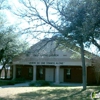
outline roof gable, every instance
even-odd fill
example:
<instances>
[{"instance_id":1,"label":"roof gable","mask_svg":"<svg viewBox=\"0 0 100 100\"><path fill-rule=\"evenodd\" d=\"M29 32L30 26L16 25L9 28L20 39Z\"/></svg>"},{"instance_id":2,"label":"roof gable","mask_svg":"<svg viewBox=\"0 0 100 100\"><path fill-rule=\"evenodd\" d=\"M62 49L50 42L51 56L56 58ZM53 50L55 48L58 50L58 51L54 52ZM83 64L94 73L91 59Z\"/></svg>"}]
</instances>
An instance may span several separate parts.
<instances>
[{"instance_id":1,"label":"roof gable","mask_svg":"<svg viewBox=\"0 0 100 100\"><path fill-rule=\"evenodd\" d=\"M44 41L41 41L38 43L34 45L28 50L27 51L25 54L21 54L21 56L16 57L13 62L14 63L21 63L36 64L42 64L46 62L50 63L57 62L57 63L60 62L58 63L67 62L65 61L69 62L73 61L71 62L79 61L81 64L81 59L77 58L79 57L73 59L71 58L73 54L74 52L74 54L78 52L75 52L70 49L68 50L69 49L65 50L67 49L63 50L65 49L62 50L58 48L56 42L54 41L49 41L49 42L46 40L42 40Z\"/></svg>"}]
</instances>

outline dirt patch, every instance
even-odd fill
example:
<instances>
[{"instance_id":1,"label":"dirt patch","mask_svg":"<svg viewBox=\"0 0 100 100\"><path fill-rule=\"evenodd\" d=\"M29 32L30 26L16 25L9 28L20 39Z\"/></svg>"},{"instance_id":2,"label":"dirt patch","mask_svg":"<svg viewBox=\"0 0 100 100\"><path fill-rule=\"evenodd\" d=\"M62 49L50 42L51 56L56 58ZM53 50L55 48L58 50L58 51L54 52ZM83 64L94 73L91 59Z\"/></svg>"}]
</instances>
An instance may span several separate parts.
<instances>
[{"instance_id":1,"label":"dirt patch","mask_svg":"<svg viewBox=\"0 0 100 100\"><path fill-rule=\"evenodd\" d=\"M88 87L87 90L83 91L82 88L83 87L10 87L6 88L0 88L0 100L91 100L90 97L91 92L98 91L100 90L100 87Z\"/></svg>"},{"instance_id":2,"label":"dirt patch","mask_svg":"<svg viewBox=\"0 0 100 100\"><path fill-rule=\"evenodd\" d=\"M0 97L3 97L17 95L18 94L32 92L37 91L43 89L41 90L50 89L50 87L12 87L10 88L0 88ZM53 88L52 87L52 89L53 89Z\"/></svg>"}]
</instances>

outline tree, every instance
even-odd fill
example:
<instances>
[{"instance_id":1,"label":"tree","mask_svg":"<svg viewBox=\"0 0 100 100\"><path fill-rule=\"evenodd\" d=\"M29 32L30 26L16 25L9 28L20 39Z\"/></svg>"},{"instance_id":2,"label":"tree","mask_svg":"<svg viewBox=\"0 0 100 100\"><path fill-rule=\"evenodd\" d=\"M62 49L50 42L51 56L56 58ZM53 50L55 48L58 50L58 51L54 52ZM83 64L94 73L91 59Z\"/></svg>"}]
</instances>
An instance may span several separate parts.
<instances>
[{"instance_id":1,"label":"tree","mask_svg":"<svg viewBox=\"0 0 100 100\"><path fill-rule=\"evenodd\" d=\"M5 77L6 79L7 69L7 65L11 66L8 64L12 64L11 63L14 57L18 55L18 54L23 52L26 51L26 50L28 46L27 42L24 40L20 39L19 35L16 33L11 33L12 31L9 33L5 32L3 35L3 36L0 42L0 46L2 47L1 52L3 49L3 52L2 57L0 63L1 61L2 69L6 70L5 71Z\"/></svg>"},{"instance_id":2,"label":"tree","mask_svg":"<svg viewBox=\"0 0 100 100\"><path fill-rule=\"evenodd\" d=\"M1 10L4 6L5 0L0 0L0 8Z\"/></svg>"},{"instance_id":3,"label":"tree","mask_svg":"<svg viewBox=\"0 0 100 100\"><path fill-rule=\"evenodd\" d=\"M99 19L100 11L100 1L98 0L92 0L92 3L91 0L69 0L61 0L63 1L57 0L40 0L32 2L31 0L20 0L20 3L19 8L12 10L13 13L20 17L21 17L27 21L31 26L27 28L25 28L24 32L34 32L33 35L35 35L35 39L36 37L37 39L38 35L45 33L45 36L51 33L55 36L56 34L56 36L60 35L59 36L63 35L63 39L64 37L68 39L68 32L71 32L73 29L73 34L71 35L75 37L72 37L77 39L77 36L80 37L78 36L83 37L83 36L85 37L83 42L86 42L87 40L87 44L90 45L91 42L99 48L99 43L95 40L100 38L99 32L100 32L99 26L100 28L100 17ZM82 31L82 33L75 34L75 29L76 29L79 31ZM92 23L90 24L88 26L88 23ZM46 29L45 31L45 27L46 25ZM81 28L79 27L82 26ZM69 27L70 25L70 29ZM43 6L40 6L41 5Z\"/></svg>"},{"instance_id":4,"label":"tree","mask_svg":"<svg viewBox=\"0 0 100 100\"><path fill-rule=\"evenodd\" d=\"M68 37L72 39L72 37L75 43L76 41L76 44L79 44L81 48L82 63L83 67L83 81L84 85L83 87L85 90L86 86L86 71L85 64L83 43L84 43L89 46L90 46L91 42L92 43L100 49L100 44L96 41L98 40L95 40L100 38L99 29L100 25L100 21L99 17L100 15L100 11L98 10L100 7L100 2L98 0L96 1L93 0L92 2L90 1L86 1L84 0L76 2L77 0L76 1L72 0L71 1L70 3L69 3L67 9L64 5L62 9L61 7L61 11L59 6L59 11L63 16L62 18L63 22L67 23L68 20L70 23L69 27L66 23L64 26L65 31L69 33L69 36ZM89 24L88 26L89 22L91 22L90 26ZM69 6L70 9L68 9ZM95 14L96 16L96 17L94 16Z\"/></svg>"},{"instance_id":5,"label":"tree","mask_svg":"<svg viewBox=\"0 0 100 100\"><path fill-rule=\"evenodd\" d=\"M3 14L0 19L0 65L2 65L2 67L0 71L0 76L3 69L5 70L5 80L7 77L7 69L9 65L10 67L9 63L10 65L14 57L18 55L18 54L23 52L26 51L27 47L28 49L28 43L26 42L27 41L21 38L22 35L18 33L17 34L17 30L13 24L13 26L9 26L9 25L6 20L5 18L2 18Z\"/></svg>"},{"instance_id":6,"label":"tree","mask_svg":"<svg viewBox=\"0 0 100 100\"><path fill-rule=\"evenodd\" d=\"M14 33L5 33L2 39L1 38L2 42L1 44L0 42L1 47L5 49L3 49L4 51L1 61L2 69L6 70L5 71L5 79L6 77L7 71L6 67L7 69L7 65L11 64L12 61L14 57L23 52L25 52L28 46L28 43L24 40L21 39L18 34Z\"/></svg>"},{"instance_id":7,"label":"tree","mask_svg":"<svg viewBox=\"0 0 100 100\"><path fill-rule=\"evenodd\" d=\"M6 15L4 13L4 9L8 10L7 9L7 1L5 0L0 0L0 66L2 66L2 68L0 70L0 75L1 75L3 68L5 72L5 80L7 77L8 66L10 66L9 63L10 65L13 59L13 57L17 56L18 54L24 52L28 47L28 43L20 37L23 35L18 33L17 25L13 25L11 26L8 22L7 18L5 17Z\"/></svg>"},{"instance_id":8,"label":"tree","mask_svg":"<svg viewBox=\"0 0 100 100\"><path fill-rule=\"evenodd\" d=\"M60 41L59 44L64 43L62 44L66 44L66 42L68 42L73 45L78 45L81 49L81 54L83 70L83 89L86 89L86 71L84 53L84 45L88 45L88 46L92 43L96 45L99 49L99 45L96 40L100 35L96 33L99 33L99 19L97 20L94 16L98 10L99 8L99 4L98 6L99 1L89 0L88 1L84 0L62 0L38 0L41 2L34 1L33 3L31 0L20 0L21 6L21 8L17 9L17 13L14 9L14 11L13 13L21 17L31 24L32 25L23 31L26 32L34 32L33 35L35 37L41 34L44 34L45 32L45 36L48 36L48 34L52 34L53 38L54 36L56 40ZM88 25L89 22L91 22L91 25ZM95 11L93 13L93 11L95 7ZM100 13L99 12L97 18L100 14ZM44 5L41 7L40 5ZM40 7L38 9L38 6ZM23 3L23 7L22 5ZM39 5L37 6L35 5ZM91 18L92 16L92 20ZM46 26L46 30L45 28Z\"/></svg>"}]
</instances>

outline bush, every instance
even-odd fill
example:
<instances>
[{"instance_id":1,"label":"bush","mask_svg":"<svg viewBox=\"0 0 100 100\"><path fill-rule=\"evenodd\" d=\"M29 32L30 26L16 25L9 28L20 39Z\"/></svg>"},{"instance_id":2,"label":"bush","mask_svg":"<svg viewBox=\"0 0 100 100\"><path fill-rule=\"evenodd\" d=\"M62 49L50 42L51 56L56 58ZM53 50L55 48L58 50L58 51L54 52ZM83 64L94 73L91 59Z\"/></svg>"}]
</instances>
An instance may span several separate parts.
<instances>
[{"instance_id":1,"label":"bush","mask_svg":"<svg viewBox=\"0 0 100 100\"><path fill-rule=\"evenodd\" d=\"M11 80L0 80L0 86L7 85L14 85L15 83L15 81Z\"/></svg>"},{"instance_id":2,"label":"bush","mask_svg":"<svg viewBox=\"0 0 100 100\"><path fill-rule=\"evenodd\" d=\"M13 81L15 81L15 83L24 83L26 81L25 78L17 78Z\"/></svg>"},{"instance_id":3,"label":"bush","mask_svg":"<svg viewBox=\"0 0 100 100\"><path fill-rule=\"evenodd\" d=\"M23 78L18 78L14 80L9 80L1 79L0 82L0 86L7 85L13 85L19 83L24 83L25 81L25 79Z\"/></svg>"},{"instance_id":4,"label":"bush","mask_svg":"<svg viewBox=\"0 0 100 100\"><path fill-rule=\"evenodd\" d=\"M9 85L14 85L15 83L16 82L12 80L11 82L11 80L6 84Z\"/></svg>"},{"instance_id":5,"label":"bush","mask_svg":"<svg viewBox=\"0 0 100 100\"><path fill-rule=\"evenodd\" d=\"M34 82L32 82L28 85L30 86L50 86L50 83L46 81L42 80L38 80Z\"/></svg>"},{"instance_id":6,"label":"bush","mask_svg":"<svg viewBox=\"0 0 100 100\"><path fill-rule=\"evenodd\" d=\"M3 82L5 81L0 80L0 86L7 85L7 82Z\"/></svg>"}]
</instances>

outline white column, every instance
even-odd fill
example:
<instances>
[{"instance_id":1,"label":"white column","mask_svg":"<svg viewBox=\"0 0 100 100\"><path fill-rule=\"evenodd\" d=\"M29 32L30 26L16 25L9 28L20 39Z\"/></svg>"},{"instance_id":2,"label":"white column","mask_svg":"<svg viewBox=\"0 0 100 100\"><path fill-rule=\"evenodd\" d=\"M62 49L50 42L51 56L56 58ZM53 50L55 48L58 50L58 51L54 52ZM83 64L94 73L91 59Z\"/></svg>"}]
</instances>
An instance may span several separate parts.
<instances>
[{"instance_id":1,"label":"white column","mask_svg":"<svg viewBox=\"0 0 100 100\"><path fill-rule=\"evenodd\" d=\"M36 81L36 65L34 65L33 68L33 81Z\"/></svg>"},{"instance_id":2,"label":"white column","mask_svg":"<svg viewBox=\"0 0 100 100\"><path fill-rule=\"evenodd\" d=\"M16 65L13 65L13 81L16 77Z\"/></svg>"},{"instance_id":3,"label":"white column","mask_svg":"<svg viewBox=\"0 0 100 100\"><path fill-rule=\"evenodd\" d=\"M59 82L59 78L60 66L56 66L56 71L55 76L56 74L55 81L58 85L60 81Z\"/></svg>"}]
</instances>

